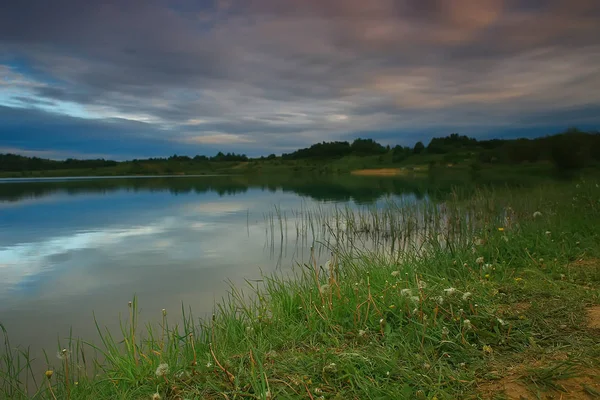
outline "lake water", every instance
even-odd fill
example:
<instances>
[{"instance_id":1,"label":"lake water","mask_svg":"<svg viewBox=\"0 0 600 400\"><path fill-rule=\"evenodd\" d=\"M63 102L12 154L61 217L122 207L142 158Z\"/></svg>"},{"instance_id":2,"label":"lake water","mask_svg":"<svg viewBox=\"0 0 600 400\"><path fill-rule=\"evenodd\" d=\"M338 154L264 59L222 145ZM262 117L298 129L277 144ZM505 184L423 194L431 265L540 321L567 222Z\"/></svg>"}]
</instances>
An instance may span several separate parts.
<instances>
[{"instance_id":1,"label":"lake water","mask_svg":"<svg viewBox=\"0 0 600 400\"><path fill-rule=\"evenodd\" d=\"M171 315L179 315L182 303L190 307L197 317L212 312L214 303L227 293L229 281L240 286L247 279L260 279L261 273L288 272L295 264L309 261L311 241L296 237L299 210L338 207L378 206L392 199L413 202L426 198L422 183L385 178L276 178L208 177L134 178L0 181L0 323L7 328L13 344L31 347L33 355L39 355L41 347L53 352L57 347L57 338L64 340L72 329L73 336L93 340L96 336L94 315L100 325L114 330L119 325L119 314L128 315L128 302L136 294L140 307L140 322L161 320L161 309L168 309ZM284 234L270 232L271 217L278 214L285 220ZM322 261L328 255L320 254Z\"/></svg>"}]
</instances>

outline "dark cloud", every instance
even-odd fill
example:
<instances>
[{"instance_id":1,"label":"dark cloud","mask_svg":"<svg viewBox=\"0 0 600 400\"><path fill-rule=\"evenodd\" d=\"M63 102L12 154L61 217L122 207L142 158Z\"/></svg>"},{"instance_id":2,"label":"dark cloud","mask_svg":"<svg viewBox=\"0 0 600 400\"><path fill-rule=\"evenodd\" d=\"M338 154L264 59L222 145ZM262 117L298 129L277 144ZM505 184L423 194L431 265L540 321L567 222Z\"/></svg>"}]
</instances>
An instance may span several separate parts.
<instances>
[{"instance_id":1,"label":"dark cloud","mask_svg":"<svg viewBox=\"0 0 600 400\"><path fill-rule=\"evenodd\" d=\"M179 1L137 0L91 2L56 0L50 3L24 0L5 3L0 18L0 54L0 62L11 77L0 88L0 104L36 107L51 112L86 118L94 118L92 133L117 125L122 136L143 143L215 143L221 140L224 146L264 152L367 133L387 135L395 132L398 142L413 141L417 132L467 132L480 136L512 124L562 126L559 115L569 115L570 122L599 126L600 119L587 111L600 104L600 69L600 3L596 0L403 0L247 0ZM37 145L57 145L50 132ZM81 131L81 144L89 134Z\"/></svg>"}]
</instances>

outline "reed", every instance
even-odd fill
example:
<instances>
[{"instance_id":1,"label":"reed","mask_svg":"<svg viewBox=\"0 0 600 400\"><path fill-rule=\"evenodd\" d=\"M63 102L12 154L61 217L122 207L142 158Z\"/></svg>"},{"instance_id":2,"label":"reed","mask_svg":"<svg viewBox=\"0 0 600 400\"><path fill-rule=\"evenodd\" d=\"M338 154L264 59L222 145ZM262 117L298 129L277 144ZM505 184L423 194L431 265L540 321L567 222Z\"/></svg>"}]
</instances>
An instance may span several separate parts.
<instances>
[{"instance_id":1,"label":"reed","mask_svg":"<svg viewBox=\"0 0 600 400\"><path fill-rule=\"evenodd\" d=\"M5 352L0 359L0 397L13 399L96 398L144 399L223 398L273 399L277 398L348 399L355 398L446 399L485 396L485 386L497 381L508 366L516 366L523 385L534 384L538 392L556 390L559 381L584 370L598 370L600 347L586 321L586 308L600 303L600 188L594 183L548 185L532 189L482 190L467 194L456 191L443 202L391 202L380 208L321 207L286 213L280 208L265 217L267 239L276 237L314 244L311 260L295 269L292 277L280 272L234 288L216 305L213 318L198 321L182 307L182 323L169 324L165 310L159 332L149 326L143 332L136 329L137 301L132 301L119 338L98 327L102 340L98 347L70 339L65 347L69 355L82 354L82 346L97 352L93 360L99 373L76 376L73 355L59 363L48 359L47 369L65 378L37 376L26 351L12 348L3 326ZM553 355L566 353L571 366L567 371ZM321 244L329 256L326 263L320 264L317 246Z\"/></svg>"}]
</instances>

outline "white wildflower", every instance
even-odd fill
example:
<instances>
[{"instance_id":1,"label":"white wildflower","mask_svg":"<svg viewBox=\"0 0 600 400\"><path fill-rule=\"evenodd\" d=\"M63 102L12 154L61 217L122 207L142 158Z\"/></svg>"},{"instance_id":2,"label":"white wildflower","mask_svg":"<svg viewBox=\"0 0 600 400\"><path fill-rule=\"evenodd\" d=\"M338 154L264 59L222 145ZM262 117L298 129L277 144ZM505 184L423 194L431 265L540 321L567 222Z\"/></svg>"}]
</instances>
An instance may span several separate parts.
<instances>
[{"instance_id":1,"label":"white wildflower","mask_svg":"<svg viewBox=\"0 0 600 400\"><path fill-rule=\"evenodd\" d=\"M421 280L419 280L418 283L418 288L421 289L425 289L427 287L427 283L425 281Z\"/></svg>"},{"instance_id":2,"label":"white wildflower","mask_svg":"<svg viewBox=\"0 0 600 400\"><path fill-rule=\"evenodd\" d=\"M449 335L449 330L445 325L442 329L442 335L445 336Z\"/></svg>"},{"instance_id":3,"label":"white wildflower","mask_svg":"<svg viewBox=\"0 0 600 400\"><path fill-rule=\"evenodd\" d=\"M167 375L169 372L169 368L168 364L164 363L161 363L157 368L155 373L157 377L159 377Z\"/></svg>"},{"instance_id":4,"label":"white wildflower","mask_svg":"<svg viewBox=\"0 0 600 400\"><path fill-rule=\"evenodd\" d=\"M366 331L364 330L359 330L358 333L359 336L362 337L366 334Z\"/></svg>"},{"instance_id":5,"label":"white wildflower","mask_svg":"<svg viewBox=\"0 0 600 400\"><path fill-rule=\"evenodd\" d=\"M392 273L391 271L391 276L393 277L397 277L400 273L400 271L393 271Z\"/></svg>"},{"instance_id":6,"label":"white wildflower","mask_svg":"<svg viewBox=\"0 0 600 400\"><path fill-rule=\"evenodd\" d=\"M210 368L214 365L210 362L211 361L207 362L206 367L209 368Z\"/></svg>"},{"instance_id":7,"label":"white wildflower","mask_svg":"<svg viewBox=\"0 0 600 400\"><path fill-rule=\"evenodd\" d=\"M402 289L400 292L402 296L407 297L408 297L412 296L412 292L411 289Z\"/></svg>"},{"instance_id":8,"label":"white wildflower","mask_svg":"<svg viewBox=\"0 0 600 400\"><path fill-rule=\"evenodd\" d=\"M420 297L418 296L411 296L410 298L412 302L418 303L420 301Z\"/></svg>"},{"instance_id":9,"label":"white wildflower","mask_svg":"<svg viewBox=\"0 0 600 400\"><path fill-rule=\"evenodd\" d=\"M152 397L152 400L161 400L162 397L161 396L159 393L154 393Z\"/></svg>"},{"instance_id":10,"label":"white wildflower","mask_svg":"<svg viewBox=\"0 0 600 400\"><path fill-rule=\"evenodd\" d=\"M472 325L470 320L469 319L465 319L463 322L464 328L468 330L471 329L472 329Z\"/></svg>"},{"instance_id":11,"label":"white wildflower","mask_svg":"<svg viewBox=\"0 0 600 400\"><path fill-rule=\"evenodd\" d=\"M457 290L453 287L451 287L443 290L446 296L451 296L455 294Z\"/></svg>"},{"instance_id":12,"label":"white wildflower","mask_svg":"<svg viewBox=\"0 0 600 400\"><path fill-rule=\"evenodd\" d=\"M439 296L436 298L436 302L440 305L441 305L444 303L444 299L443 296Z\"/></svg>"},{"instance_id":13,"label":"white wildflower","mask_svg":"<svg viewBox=\"0 0 600 400\"><path fill-rule=\"evenodd\" d=\"M319 291L321 294L325 294L329 292L330 286L329 284L324 284L319 287Z\"/></svg>"},{"instance_id":14,"label":"white wildflower","mask_svg":"<svg viewBox=\"0 0 600 400\"><path fill-rule=\"evenodd\" d=\"M477 258L476 261L477 264L482 265L484 262L484 258L485 257L481 256Z\"/></svg>"},{"instance_id":15,"label":"white wildflower","mask_svg":"<svg viewBox=\"0 0 600 400\"><path fill-rule=\"evenodd\" d=\"M483 265L482 270L483 272L487 272L491 270L493 266L492 264L488 263L487 263Z\"/></svg>"},{"instance_id":16,"label":"white wildflower","mask_svg":"<svg viewBox=\"0 0 600 400\"><path fill-rule=\"evenodd\" d=\"M463 300L465 301L469 300L472 296L472 293L470 292L465 292L462 297Z\"/></svg>"},{"instance_id":17,"label":"white wildflower","mask_svg":"<svg viewBox=\"0 0 600 400\"><path fill-rule=\"evenodd\" d=\"M538 211L535 211L533 214L533 218L537 218L542 216L542 213Z\"/></svg>"},{"instance_id":18,"label":"white wildflower","mask_svg":"<svg viewBox=\"0 0 600 400\"><path fill-rule=\"evenodd\" d=\"M549 235L550 237L551 233L550 231L546 231L545 233L548 237Z\"/></svg>"}]
</instances>

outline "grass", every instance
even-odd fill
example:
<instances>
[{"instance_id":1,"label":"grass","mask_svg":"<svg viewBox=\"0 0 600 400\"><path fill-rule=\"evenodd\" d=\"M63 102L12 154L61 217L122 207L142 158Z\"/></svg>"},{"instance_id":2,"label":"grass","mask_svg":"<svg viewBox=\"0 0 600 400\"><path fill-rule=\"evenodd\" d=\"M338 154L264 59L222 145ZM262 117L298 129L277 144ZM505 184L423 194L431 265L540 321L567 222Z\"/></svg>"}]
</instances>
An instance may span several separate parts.
<instances>
[{"instance_id":1,"label":"grass","mask_svg":"<svg viewBox=\"0 0 600 400\"><path fill-rule=\"evenodd\" d=\"M103 341L97 348L75 338L59 344L60 357L47 357L47 375L33 371L27 350L12 348L5 331L5 350L0 361L0 397L14 399L288 399L447 399L503 396L506 375L538 394L566 387L560 383L586 371L599 371L600 350L599 331L587 327L586 308L600 303L600 190L594 182L548 184L528 189L483 190L468 194L455 192L444 203L391 204L383 210L369 209L303 213L297 231L326 242L334 254L323 266L315 261L297 267L294 276L272 275L241 288L234 287L216 307L213 318L198 321L182 306L182 324L174 325L169 322L170 311L163 310L159 328L138 328L136 299L128 305L129 313L118 336L97 327ZM269 229L282 229L288 218L277 209L273 215L264 217ZM355 240L368 230L370 236L387 233L387 240L374 247L364 246L365 241ZM586 381L580 391L591 397L599 388ZM327 236L314 237L315 225L327 230ZM412 245L398 246L397 242L408 236Z\"/></svg>"}]
</instances>

